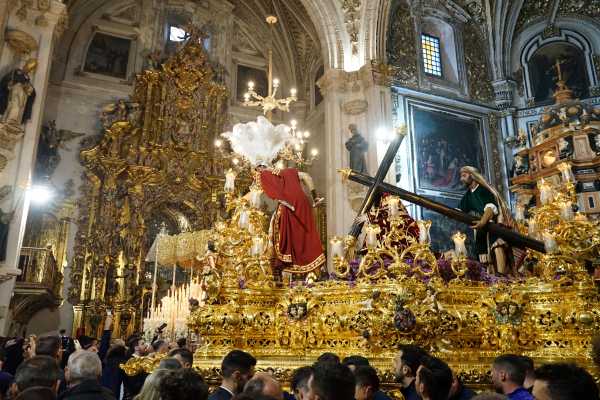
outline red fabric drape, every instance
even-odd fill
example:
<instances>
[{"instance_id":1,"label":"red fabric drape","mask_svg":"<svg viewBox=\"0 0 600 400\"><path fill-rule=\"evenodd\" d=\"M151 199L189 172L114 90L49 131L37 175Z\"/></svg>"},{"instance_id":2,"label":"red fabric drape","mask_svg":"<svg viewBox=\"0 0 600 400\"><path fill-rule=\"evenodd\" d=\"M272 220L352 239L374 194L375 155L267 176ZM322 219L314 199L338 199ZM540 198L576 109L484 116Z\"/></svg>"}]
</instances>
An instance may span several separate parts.
<instances>
[{"instance_id":1,"label":"red fabric drape","mask_svg":"<svg viewBox=\"0 0 600 400\"><path fill-rule=\"evenodd\" d=\"M261 185L265 194L272 199L283 201L294 207L294 211L283 205L279 205L273 222L272 239L276 257L283 265L283 271L297 273L307 273L318 268L325 262L325 258L313 214L311 205L303 189L296 169L288 168L280 171L276 174L269 170L263 170L260 174Z\"/></svg>"}]
</instances>

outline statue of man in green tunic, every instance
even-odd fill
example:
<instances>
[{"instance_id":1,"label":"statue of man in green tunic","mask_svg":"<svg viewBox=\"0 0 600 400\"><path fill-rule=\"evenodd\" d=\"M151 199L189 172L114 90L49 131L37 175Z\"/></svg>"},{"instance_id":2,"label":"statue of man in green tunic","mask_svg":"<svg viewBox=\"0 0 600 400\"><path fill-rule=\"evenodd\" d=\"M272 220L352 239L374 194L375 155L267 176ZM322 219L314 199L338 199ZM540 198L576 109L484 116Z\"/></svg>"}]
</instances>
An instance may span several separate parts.
<instances>
[{"instance_id":1,"label":"statue of man in green tunic","mask_svg":"<svg viewBox=\"0 0 600 400\"><path fill-rule=\"evenodd\" d=\"M512 227L514 223L509 210L503 198L485 179L475 167L465 166L460 169L460 180L467 187L467 191L462 198L459 207L462 211L480 218L478 222L472 226L475 230L476 247L480 262L488 265L488 272L503 275L511 274L510 265L508 261L507 243L484 229L485 225L490 221L500 223Z\"/></svg>"}]
</instances>

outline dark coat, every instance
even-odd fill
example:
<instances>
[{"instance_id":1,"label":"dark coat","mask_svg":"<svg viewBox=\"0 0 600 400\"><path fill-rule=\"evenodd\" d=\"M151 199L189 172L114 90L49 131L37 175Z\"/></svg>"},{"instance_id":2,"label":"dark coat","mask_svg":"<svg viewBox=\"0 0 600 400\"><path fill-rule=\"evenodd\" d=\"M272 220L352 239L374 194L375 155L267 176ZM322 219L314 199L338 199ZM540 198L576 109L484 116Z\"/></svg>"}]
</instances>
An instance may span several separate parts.
<instances>
[{"instance_id":1,"label":"dark coat","mask_svg":"<svg viewBox=\"0 0 600 400\"><path fill-rule=\"evenodd\" d=\"M14 400L56 400L56 395L53 389L48 387L39 386L35 386L26 389L18 393Z\"/></svg>"},{"instance_id":2,"label":"dark coat","mask_svg":"<svg viewBox=\"0 0 600 400\"><path fill-rule=\"evenodd\" d=\"M228 391L222 388L223 387L218 387L208 398L208 400L229 400L232 398L232 394Z\"/></svg>"},{"instance_id":3,"label":"dark coat","mask_svg":"<svg viewBox=\"0 0 600 400\"><path fill-rule=\"evenodd\" d=\"M110 390L101 386L97 380L86 380L70 388L61 394L58 398L58 400L115 400L115 398Z\"/></svg>"}]
</instances>

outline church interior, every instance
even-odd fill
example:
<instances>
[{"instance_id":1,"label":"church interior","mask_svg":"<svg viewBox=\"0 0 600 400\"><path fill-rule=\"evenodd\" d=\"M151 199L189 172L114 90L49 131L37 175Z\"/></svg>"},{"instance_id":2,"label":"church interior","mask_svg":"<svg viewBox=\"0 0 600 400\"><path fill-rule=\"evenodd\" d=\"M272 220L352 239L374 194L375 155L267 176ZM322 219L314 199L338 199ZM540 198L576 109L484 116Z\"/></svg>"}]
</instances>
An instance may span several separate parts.
<instances>
[{"instance_id":1,"label":"church interior","mask_svg":"<svg viewBox=\"0 0 600 400\"><path fill-rule=\"evenodd\" d=\"M393 399L434 398L408 396L399 384L393 360L403 345L416 345L445 362L466 386L481 392L496 385L494 360L511 353L536 363L575 363L600 381L600 351L600 261L600 2L587 0L0 0L0 342L58 333L69 338L100 338L109 330L113 341L134 337L175 343L183 338L194 355L193 367L213 386L220 382L222 357L235 348L251 353L258 361L256 367L288 385L296 369L313 363L322 353L366 357L377 372L382 386ZM166 355L157 352L123 361L122 370L129 376L153 373Z\"/></svg>"}]
</instances>

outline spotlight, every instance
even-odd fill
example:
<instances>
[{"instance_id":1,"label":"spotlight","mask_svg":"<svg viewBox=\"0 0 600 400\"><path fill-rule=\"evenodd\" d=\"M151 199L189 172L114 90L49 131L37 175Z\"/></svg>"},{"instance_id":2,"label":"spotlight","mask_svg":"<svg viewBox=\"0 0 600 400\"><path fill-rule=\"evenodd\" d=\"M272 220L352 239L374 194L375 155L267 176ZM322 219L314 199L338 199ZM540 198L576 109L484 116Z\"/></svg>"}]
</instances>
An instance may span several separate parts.
<instances>
[{"instance_id":1,"label":"spotlight","mask_svg":"<svg viewBox=\"0 0 600 400\"><path fill-rule=\"evenodd\" d=\"M48 203L54 196L54 192L49 186L45 185L41 185L32 185L29 189L29 195L32 202L39 205Z\"/></svg>"}]
</instances>

